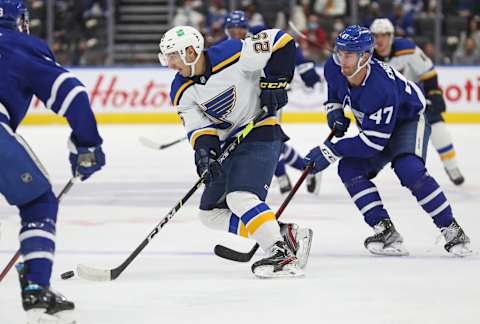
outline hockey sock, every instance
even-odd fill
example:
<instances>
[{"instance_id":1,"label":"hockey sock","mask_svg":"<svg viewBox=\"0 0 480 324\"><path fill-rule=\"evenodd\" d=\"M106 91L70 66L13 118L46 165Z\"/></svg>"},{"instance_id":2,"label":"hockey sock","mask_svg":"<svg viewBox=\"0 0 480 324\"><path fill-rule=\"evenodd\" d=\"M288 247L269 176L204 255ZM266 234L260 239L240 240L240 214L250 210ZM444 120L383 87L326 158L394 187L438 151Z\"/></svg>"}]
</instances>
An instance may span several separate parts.
<instances>
[{"instance_id":1,"label":"hockey sock","mask_svg":"<svg viewBox=\"0 0 480 324\"><path fill-rule=\"evenodd\" d=\"M19 235L20 245L20 251L27 266L28 272L25 278L42 286L49 286L54 256L55 246L55 236L56 218L58 210L58 202L52 191L51 190L29 203L19 206L21 221L21 230Z\"/></svg>"},{"instance_id":2,"label":"hockey sock","mask_svg":"<svg viewBox=\"0 0 480 324\"><path fill-rule=\"evenodd\" d=\"M456 154L450 134L444 122L440 121L432 125L431 130L431 136L430 138L433 145L437 151L446 169L452 169L458 167L456 158Z\"/></svg>"},{"instance_id":3,"label":"hockey sock","mask_svg":"<svg viewBox=\"0 0 480 324\"><path fill-rule=\"evenodd\" d=\"M240 220L245 226L250 236L254 238L265 251L269 251L270 247L277 241L283 241L280 231L280 228L273 211L253 193L238 191L227 194L227 203L234 214L240 215Z\"/></svg>"},{"instance_id":4,"label":"hockey sock","mask_svg":"<svg viewBox=\"0 0 480 324\"><path fill-rule=\"evenodd\" d=\"M408 187L423 209L431 216L433 221L438 228L446 227L451 224L453 220L452 209L446 197L435 179L428 174L423 162L420 158L412 155L407 155L397 159L394 164L394 170L401 182L403 186Z\"/></svg>"},{"instance_id":5,"label":"hockey sock","mask_svg":"<svg viewBox=\"0 0 480 324\"><path fill-rule=\"evenodd\" d=\"M380 220L390 218L387 212L384 208L382 200L374 183L361 176L343 183L345 186L355 204L362 214L366 223L372 227L377 224Z\"/></svg>"},{"instance_id":6,"label":"hockey sock","mask_svg":"<svg viewBox=\"0 0 480 324\"><path fill-rule=\"evenodd\" d=\"M213 230L226 231L230 233L244 237L248 238L248 232L238 216L231 212L231 210L226 208L218 208L210 210L200 210L199 217L203 225Z\"/></svg>"},{"instance_id":7,"label":"hockey sock","mask_svg":"<svg viewBox=\"0 0 480 324\"><path fill-rule=\"evenodd\" d=\"M298 154L294 148L285 144L283 146L283 153L282 153L285 163L298 170L304 170L306 166L306 164L303 158Z\"/></svg>"}]
</instances>

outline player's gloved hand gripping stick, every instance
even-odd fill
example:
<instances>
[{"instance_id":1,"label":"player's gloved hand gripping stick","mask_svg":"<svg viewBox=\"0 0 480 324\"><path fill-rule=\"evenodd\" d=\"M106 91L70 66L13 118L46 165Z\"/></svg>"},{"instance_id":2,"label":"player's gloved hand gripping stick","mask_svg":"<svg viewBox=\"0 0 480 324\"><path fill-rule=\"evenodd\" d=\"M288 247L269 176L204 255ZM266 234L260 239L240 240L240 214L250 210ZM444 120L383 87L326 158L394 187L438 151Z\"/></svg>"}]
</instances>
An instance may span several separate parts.
<instances>
[{"instance_id":1,"label":"player's gloved hand gripping stick","mask_svg":"<svg viewBox=\"0 0 480 324\"><path fill-rule=\"evenodd\" d=\"M95 281L108 281L115 280L141 252L167 223L197 190L202 185L207 175L205 171L202 175L185 195L160 221L155 227L132 253L118 266L112 269L98 269L86 265L80 264L77 267L77 274L82 278ZM221 165L224 161L236 148L245 137L250 133L253 128L255 123L259 122L265 115L265 111L263 111L257 115L254 120L250 122L231 144L224 150L218 159L217 162Z\"/></svg>"},{"instance_id":2,"label":"player's gloved hand gripping stick","mask_svg":"<svg viewBox=\"0 0 480 324\"><path fill-rule=\"evenodd\" d=\"M257 251L259 247L258 242L247 252L239 252L219 244L214 247L214 253L218 256L230 260L240 262L249 262ZM277 220L280 217L307 176L312 170L314 167L313 161L309 162L294 186L277 211L275 215ZM335 128L330 133L327 138L327 141L330 141L333 137L335 133Z\"/></svg>"}]
</instances>

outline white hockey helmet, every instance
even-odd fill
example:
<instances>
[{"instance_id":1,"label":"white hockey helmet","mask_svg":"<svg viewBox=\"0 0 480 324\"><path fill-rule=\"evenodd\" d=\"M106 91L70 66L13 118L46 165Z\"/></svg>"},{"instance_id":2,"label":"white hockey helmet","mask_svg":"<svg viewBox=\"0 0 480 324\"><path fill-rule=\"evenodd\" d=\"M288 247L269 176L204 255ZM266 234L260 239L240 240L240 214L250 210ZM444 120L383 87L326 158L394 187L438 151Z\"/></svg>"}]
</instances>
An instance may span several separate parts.
<instances>
[{"instance_id":1,"label":"white hockey helmet","mask_svg":"<svg viewBox=\"0 0 480 324\"><path fill-rule=\"evenodd\" d=\"M158 56L161 64L168 67L168 56L171 55L178 54L182 60L184 64L191 66L197 63L204 48L204 39L200 32L190 26L178 26L170 29L163 35L159 44L160 50ZM186 60L186 48L190 47L191 45L197 54L195 61L188 63Z\"/></svg>"},{"instance_id":2,"label":"white hockey helmet","mask_svg":"<svg viewBox=\"0 0 480 324\"><path fill-rule=\"evenodd\" d=\"M390 20L386 18L376 18L372 23L370 27L370 31L374 34L394 34L394 27Z\"/></svg>"}]
</instances>

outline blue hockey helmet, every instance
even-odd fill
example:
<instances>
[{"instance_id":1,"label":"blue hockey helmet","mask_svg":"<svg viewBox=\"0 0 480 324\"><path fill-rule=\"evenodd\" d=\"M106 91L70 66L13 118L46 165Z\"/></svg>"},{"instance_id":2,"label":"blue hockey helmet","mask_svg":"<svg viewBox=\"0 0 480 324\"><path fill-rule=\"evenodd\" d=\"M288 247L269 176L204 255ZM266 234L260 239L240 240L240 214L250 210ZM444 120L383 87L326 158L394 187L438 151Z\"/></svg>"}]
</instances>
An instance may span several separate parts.
<instances>
[{"instance_id":1,"label":"blue hockey helmet","mask_svg":"<svg viewBox=\"0 0 480 324\"><path fill-rule=\"evenodd\" d=\"M27 8L23 0L0 0L0 26L1 26L13 29L18 29L19 31L29 33L29 17Z\"/></svg>"},{"instance_id":2,"label":"blue hockey helmet","mask_svg":"<svg viewBox=\"0 0 480 324\"><path fill-rule=\"evenodd\" d=\"M341 65L341 58L340 51L358 54L357 69L347 78L350 78L357 74L360 70L370 62L374 48L374 39L372 34L368 28L362 27L357 25L348 26L348 27L336 37L335 48L333 56L335 62L339 65ZM363 57L367 52L369 55L368 59L362 62Z\"/></svg>"},{"instance_id":3,"label":"blue hockey helmet","mask_svg":"<svg viewBox=\"0 0 480 324\"><path fill-rule=\"evenodd\" d=\"M244 11L239 10L235 10L227 15L225 18L225 29L234 28L248 28L248 20L246 16Z\"/></svg>"}]
</instances>

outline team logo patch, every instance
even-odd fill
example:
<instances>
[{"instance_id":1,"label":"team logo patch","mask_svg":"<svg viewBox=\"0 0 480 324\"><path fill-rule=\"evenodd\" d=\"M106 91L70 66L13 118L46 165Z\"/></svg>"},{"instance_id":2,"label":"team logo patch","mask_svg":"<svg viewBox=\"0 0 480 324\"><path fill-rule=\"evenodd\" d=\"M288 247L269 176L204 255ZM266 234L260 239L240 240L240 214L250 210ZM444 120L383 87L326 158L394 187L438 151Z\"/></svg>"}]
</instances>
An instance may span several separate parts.
<instances>
[{"instance_id":1,"label":"team logo patch","mask_svg":"<svg viewBox=\"0 0 480 324\"><path fill-rule=\"evenodd\" d=\"M204 103L201 104L202 109L213 119L218 121L217 127L224 129L229 127L232 125L229 123L225 123L225 119L230 113L233 109L235 105L237 96L235 86L232 86L227 89L218 95Z\"/></svg>"}]
</instances>

